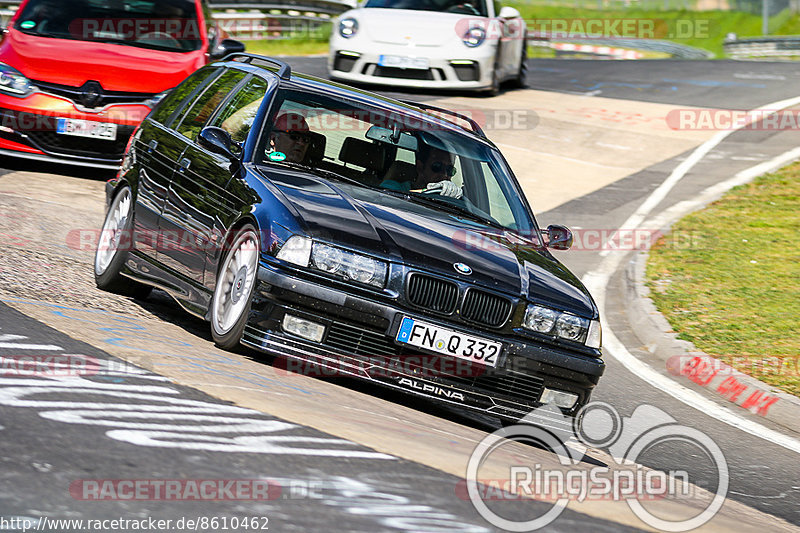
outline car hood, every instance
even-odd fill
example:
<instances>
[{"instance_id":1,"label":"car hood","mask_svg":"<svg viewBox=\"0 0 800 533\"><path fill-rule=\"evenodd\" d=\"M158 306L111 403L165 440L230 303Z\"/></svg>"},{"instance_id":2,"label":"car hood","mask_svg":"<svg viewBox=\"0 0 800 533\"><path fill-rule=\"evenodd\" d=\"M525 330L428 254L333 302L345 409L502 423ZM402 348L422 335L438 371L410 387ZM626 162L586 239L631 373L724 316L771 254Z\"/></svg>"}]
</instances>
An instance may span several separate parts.
<instances>
[{"instance_id":1,"label":"car hood","mask_svg":"<svg viewBox=\"0 0 800 533\"><path fill-rule=\"evenodd\" d=\"M406 45L410 48L421 46L441 46L451 42L461 41L461 37L457 32L457 24L465 18L464 14L442 13L438 12L395 9L371 8L362 8L349 11L342 18L354 17L358 22L359 28L372 42L399 45Z\"/></svg>"},{"instance_id":2,"label":"car hood","mask_svg":"<svg viewBox=\"0 0 800 533\"><path fill-rule=\"evenodd\" d=\"M271 182L278 186L284 197L284 201L307 235L317 240L338 244L357 250L371 252L418 269L477 284L490 289L588 317L596 317L596 308L588 292L577 278L547 252L515 233L483 225L439 210L364 188L307 177L270 175ZM466 263L472 270L472 274L466 277L455 270L454 263Z\"/></svg>"},{"instance_id":3,"label":"car hood","mask_svg":"<svg viewBox=\"0 0 800 533\"><path fill-rule=\"evenodd\" d=\"M172 88L205 63L205 54L203 50L183 53L148 49L132 46L27 35L11 27L0 47L0 61L18 70L27 77L34 80L75 87L79 87L89 80L98 81L105 90L144 93L157 93Z\"/></svg>"}]
</instances>

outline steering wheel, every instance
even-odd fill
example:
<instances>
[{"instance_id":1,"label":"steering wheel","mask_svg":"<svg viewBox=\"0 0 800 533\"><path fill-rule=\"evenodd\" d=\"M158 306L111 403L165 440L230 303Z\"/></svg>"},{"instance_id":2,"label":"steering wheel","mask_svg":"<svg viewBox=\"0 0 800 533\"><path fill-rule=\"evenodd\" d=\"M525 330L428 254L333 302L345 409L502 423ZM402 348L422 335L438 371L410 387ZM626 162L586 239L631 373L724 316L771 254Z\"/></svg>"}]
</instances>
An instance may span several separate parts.
<instances>
[{"instance_id":1,"label":"steering wheel","mask_svg":"<svg viewBox=\"0 0 800 533\"><path fill-rule=\"evenodd\" d=\"M468 14L478 16L480 16L480 13L475 6L470 3L459 3L449 7L444 11L451 13L455 13Z\"/></svg>"},{"instance_id":2,"label":"steering wheel","mask_svg":"<svg viewBox=\"0 0 800 533\"><path fill-rule=\"evenodd\" d=\"M135 42L140 42L148 44L152 44L158 46L170 46L176 48L182 48L180 43L176 38L165 32L156 31L144 34L137 38Z\"/></svg>"}]
</instances>

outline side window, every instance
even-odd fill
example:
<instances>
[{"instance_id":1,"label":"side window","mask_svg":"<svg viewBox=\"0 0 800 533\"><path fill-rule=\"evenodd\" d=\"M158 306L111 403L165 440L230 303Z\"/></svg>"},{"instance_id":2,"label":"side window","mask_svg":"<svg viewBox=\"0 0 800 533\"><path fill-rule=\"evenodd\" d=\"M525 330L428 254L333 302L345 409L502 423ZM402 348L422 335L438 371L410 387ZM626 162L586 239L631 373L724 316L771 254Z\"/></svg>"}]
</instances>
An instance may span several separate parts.
<instances>
[{"instance_id":1,"label":"side window","mask_svg":"<svg viewBox=\"0 0 800 533\"><path fill-rule=\"evenodd\" d=\"M202 95L196 100L192 106L184 115L181 124L177 127L177 131L188 138L194 140L222 101L247 74L237 70L228 70L206 88Z\"/></svg>"},{"instance_id":2,"label":"side window","mask_svg":"<svg viewBox=\"0 0 800 533\"><path fill-rule=\"evenodd\" d=\"M504 192L487 162L483 161L479 163L479 171L484 175L478 179L485 183L489 204L489 214L499 223L508 227L512 227L515 223L515 218L513 212Z\"/></svg>"},{"instance_id":3,"label":"side window","mask_svg":"<svg viewBox=\"0 0 800 533\"><path fill-rule=\"evenodd\" d=\"M167 122L175 110L182 106L187 97L193 93L200 85L217 73L219 69L215 68L210 68L206 69L200 69L191 75L163 98L150 115L150 119L168 126Z\"/></svg>"},{"instance_id":4,"label":"side window","mask_svg":"<svg viewBox=\"0 0 800 533\"><path fill-rule=\"evenodd\" d=\"M234 142L241 142L245 140L252 127L256 114L266 94L267 86L266 81L258 77L254 77L234 97L214 120L211 125L222 128L230 134Z\"/></svg>"}]
</instances>

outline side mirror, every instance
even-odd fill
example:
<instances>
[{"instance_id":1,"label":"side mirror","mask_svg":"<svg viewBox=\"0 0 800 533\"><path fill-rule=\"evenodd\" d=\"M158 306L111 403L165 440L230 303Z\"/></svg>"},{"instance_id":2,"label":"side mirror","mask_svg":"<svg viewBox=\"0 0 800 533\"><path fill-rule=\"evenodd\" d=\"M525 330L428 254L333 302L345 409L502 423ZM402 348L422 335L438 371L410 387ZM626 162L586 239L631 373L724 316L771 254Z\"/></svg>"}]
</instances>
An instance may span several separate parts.
<instances>
[{"instance_id":1,"label":"side mirror","mask_svg":"<svg viewBox=\"0 0 800 533\"><path fill-rule=\"evenodd\" d=\"M508 6L503 6L497 16L502 19L509 19L520 18L520 12L516 9L512 7Z\"/></svg>"},{"instance_id":2,"label":"side mirror","mask_svg":"<svg viewBox=\"0 0 800 533\"><path fill-rule=\"evenodd\" d=\"M564 226L558 225L549 225L547 229L542 231L543 234L547 236L546 245L549 248L556 250L569 250L573 243L573 236L571 230Z\"/></svg>"},{"instance_id":3,"label":"side mirror","mask_svg":"<svg viewBox=\"0 0 800 533\"><path fill-rule=\"evenodd\" d=\"M210 57L213 59L221 59L232 53L240 53L245 51L245 44L240 41L232 39L223 39L217 46L215 49L210 52Z\"/></svg>"},{"instance_id":4,"label":"side mirror","mask_svg":"<svg viewBox=\"0 0 800 533\"><path fill-rule=\"evenodd\" d=\"M201 131L198 138L198 144L204 148L214 153L226 156L232 160L238 160L239 156L235 155L232 148L233 142L229 133L221 128L212 126L208 126Z\"/></svg>"}]
</instances>

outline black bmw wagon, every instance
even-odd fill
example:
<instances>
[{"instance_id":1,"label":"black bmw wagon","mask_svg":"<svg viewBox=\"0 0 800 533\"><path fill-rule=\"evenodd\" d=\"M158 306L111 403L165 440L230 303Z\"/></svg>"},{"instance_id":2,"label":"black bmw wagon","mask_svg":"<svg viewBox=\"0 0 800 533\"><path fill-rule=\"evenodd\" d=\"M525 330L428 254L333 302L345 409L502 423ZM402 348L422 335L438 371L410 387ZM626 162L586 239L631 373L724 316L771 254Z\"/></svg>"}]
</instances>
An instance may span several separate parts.
<instances>
[{"instance_id":1,"label":"black bmw wagon","mask_svg":"<svg viewBox=\"0 0 800 533\"><path fill-rule=\"evenodd\" d=\"M604 370L598 310L586 288L548 250L569 248L573 237L562 225L540 230L520 187L502 154L471 118L422 104L406 103L291 71L284 62L249 54L236 54L198 70L163 99L133 134L118 176L107 184L108 211L93 266L99 288L142 297L154 286L166 291L189 312L210 321L214 342L225 350L245 346L280 356L281 360L305 363L514 422L543 404L573 415L586 403Z\"/></svg>"}]
</instances>

